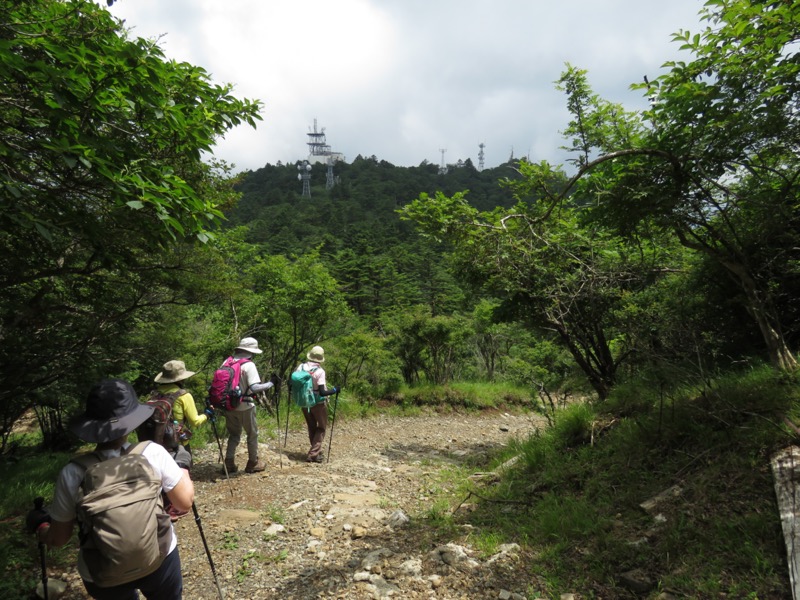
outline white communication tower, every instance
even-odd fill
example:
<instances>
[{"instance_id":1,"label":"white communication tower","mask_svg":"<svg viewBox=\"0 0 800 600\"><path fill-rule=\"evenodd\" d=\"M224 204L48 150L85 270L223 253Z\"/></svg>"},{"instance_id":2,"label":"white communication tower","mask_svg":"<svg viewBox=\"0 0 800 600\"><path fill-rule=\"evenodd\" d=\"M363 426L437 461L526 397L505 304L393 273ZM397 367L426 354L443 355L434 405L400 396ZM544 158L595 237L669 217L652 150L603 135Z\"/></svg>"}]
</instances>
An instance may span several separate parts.
<instances>
[{"instance_id":1,"label":"white communication tower","mask_svg":"<svg viewBox=\"0 0 800 600\"><path fill-rule=\"evenodd\" d=\"M482 171L484 168L484 150L485 146L484 142L479 144L478 163L478 171Z\"/></svg>"},{"instance_id":2,"label":"white communication tower","mask_svg":"<svg viewBox=\"0 0 800 600\"><path fill-rule=\"evenodd\" d=\"M310 188L311 166L307 161L303 161L303 163L297 165L298 172L298 180L302 181L303 185L302 192L302 197L311 197Z\"/></svg>"},{"instance_id":3,"label":"white communication tower","mask_svg":"<svg viewBox=\"0 0 800 600\"><path fill-rule=\"evenodd\" d=\"M442 156L438 174L443 175L447 173L447 165L446 165L444 156L446 151L446 149L440 149L441 154Z\"/></svg>"},{"instance_id":4,"label":"white communication tower","mask_svg":"<svg viewBox=\"0 0 800 600\"><path fill-rule=\"evenodd\" d=\"M313 124L313 130L307 134L309 139L307 143L309 147L309 152L310 156L331 156L331 148L326 141L325 128L317 129L317 120L315 117Z\"/></svg>"}]
</instances>

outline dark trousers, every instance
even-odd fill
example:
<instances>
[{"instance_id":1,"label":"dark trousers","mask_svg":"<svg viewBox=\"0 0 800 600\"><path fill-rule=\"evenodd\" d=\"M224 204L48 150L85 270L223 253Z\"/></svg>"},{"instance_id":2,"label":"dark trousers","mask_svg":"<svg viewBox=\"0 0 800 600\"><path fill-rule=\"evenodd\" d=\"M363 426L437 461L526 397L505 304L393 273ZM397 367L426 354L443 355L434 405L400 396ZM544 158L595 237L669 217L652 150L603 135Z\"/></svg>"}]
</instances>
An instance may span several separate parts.
<instances>
[{"instance_id":1,"label":"dark trousers","mask_svg":"<svg viewBox=\"0 0 800 600\"><path fill-rule=\"evenodd\" d=\"M179 553L177 547L164 560L159 568L151 574L129 583L112 587L98 587L93 582L83 581L87 591L95 600L139 600L137 590L141 591L147 600L182 600L183 586Z\"/></svg>"},{"instance_id":2,"label":"dark trousers","mask_svg":"<svg viewBox=\"0 0 800 600\"><path fill-rule=\"evenodd\" d=\"M325 402L321 402L310 408L303 408L302 411L306 421L308 431L309 439L311 446L308 453L308 459L314 459L322 453L322 446L328 422L327 407Z\"/></svg>"}]
</instances>

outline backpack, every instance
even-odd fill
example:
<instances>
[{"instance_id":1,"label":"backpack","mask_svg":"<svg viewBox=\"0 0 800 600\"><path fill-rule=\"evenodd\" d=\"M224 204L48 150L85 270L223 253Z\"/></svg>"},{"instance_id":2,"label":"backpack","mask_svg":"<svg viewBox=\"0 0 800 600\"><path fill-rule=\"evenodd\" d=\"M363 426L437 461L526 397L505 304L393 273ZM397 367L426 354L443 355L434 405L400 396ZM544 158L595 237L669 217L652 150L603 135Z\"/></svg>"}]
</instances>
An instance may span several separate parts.
<instances>
[{"instance_id":1,"label":"backpack","mask_svg":"<svg viewBox=\"0 0 800 600\"><path fill-rule=\"evenodd\" d=\"M146 404L154 408L152 415L138 427L136 431L139 441L149 440L159 444L170 450L174 450L184 441L190 439L191 434L187 428L173 419L173 408L175 400L187 392L183 388L168 394L162 394L156 390L152 392Z\"/></svg>"},{"instance_id":2,"label":"backpack","mask_svg":"<svg viewBox=\"0 0 800 600\"><path fill-rule=\"evenodd\" d=\"M172 537L172 529L169 515L164 511L160 481L149 462L141 453L150 442L141 442L119 457L104 459L97 453L79 455L70 461L84 467L85 473L79 489L76 510L77 518L81 525L79 538L84 561L95 584L102 588L120 585L148 575L158 569L169 550Z\"/></svg>"},{"instance_id":3,"label":"backpack","mask_svg":"<svg viewBox=\"0 0 800 600\"><path fill-rule=\"evenodd\" d=\"M291 397L296 406L303 408L309 408L317 404L318 399L314 391L314 381L312 375L319 367L313 367L307 371L302 364L301 367L293 372L290 379L291 385Z\"/></svg>"},{"instance_id":4,"label":"backpack","mask_svg":"<svg viewBox=\"0 0 800 600\"><path fill-rule=\"evenodd\" d=\"M235 359L232 357L228 357L220 368L216 370L209 389L208 396L209 401L212 407L225 410L234 410L240 405L244 392L240 386L240 378L241 366L246 362L252 362L247 358Z\"/></svg>"}]
</instances>

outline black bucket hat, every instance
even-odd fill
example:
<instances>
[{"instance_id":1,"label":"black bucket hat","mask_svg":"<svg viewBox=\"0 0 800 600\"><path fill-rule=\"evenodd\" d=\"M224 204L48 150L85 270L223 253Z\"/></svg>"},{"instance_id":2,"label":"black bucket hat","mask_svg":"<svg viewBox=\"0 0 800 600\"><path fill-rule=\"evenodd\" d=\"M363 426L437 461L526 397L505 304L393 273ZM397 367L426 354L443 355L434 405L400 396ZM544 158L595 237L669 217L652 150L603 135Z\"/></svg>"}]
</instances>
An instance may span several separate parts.
<instances>
[{"instance_id":1,"label":"black bucket hat","mask_svg":"<svg viewBox=\"0 0 800 600\"><path fill-rule=\"evenodd\" d=\"M131 384L121 379L105 379L94 385L88 394L85 412L77 416L71 421L69 429L84 441L98 443L110 442L125 436L135 429L153 413L153 407L140 403Z\"/></svg>"}]
</instances>

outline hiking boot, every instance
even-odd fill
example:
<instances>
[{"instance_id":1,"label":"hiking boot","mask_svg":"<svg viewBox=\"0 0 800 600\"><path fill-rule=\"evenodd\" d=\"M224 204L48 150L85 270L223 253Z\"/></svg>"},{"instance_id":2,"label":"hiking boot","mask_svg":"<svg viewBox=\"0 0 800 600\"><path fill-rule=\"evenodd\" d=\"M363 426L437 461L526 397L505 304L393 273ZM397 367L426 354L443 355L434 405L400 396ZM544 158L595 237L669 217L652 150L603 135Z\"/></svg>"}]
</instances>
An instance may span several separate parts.
<instances>
[{"instance_id":1,"label":"hiking boot","mask_svg":"<svg viewBox=\"0 0 800 600\"><path fill-rule=\"evenodd\" d=\"M313 463L323 463L324 461L324 455L321 453L313 457L309 456L306 462Z\"/></svg>"},{"instance_id":2,"label":"hiking boot","mask_svg":"<svg viewBox=\"0 0 800 600\"><path fill-rule=\"evenodd\" d=\"M265 471L266 467L265 463L257 461L248 460L245 469L245 473L253 473Z\"/></svg>"},{"instance_id":3,"label":"hiking boot","mask_svg":"<svg viewBox=\"0 0 800 600\"><path fill-rule=\"evenodd\" d=\"M228 474L236 473L239 470L234 460L225 459L225 466L222 470L222 473L225 474L226 468Z\"/></svg>"}]
</instances>

